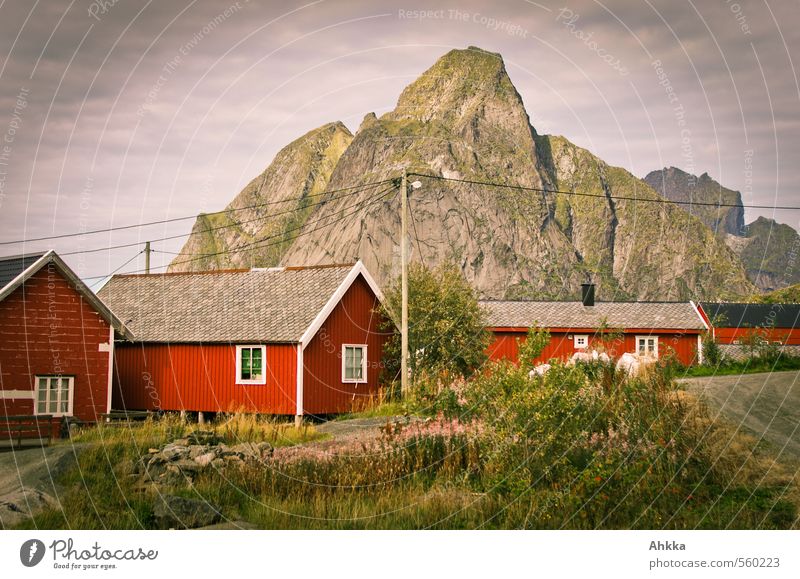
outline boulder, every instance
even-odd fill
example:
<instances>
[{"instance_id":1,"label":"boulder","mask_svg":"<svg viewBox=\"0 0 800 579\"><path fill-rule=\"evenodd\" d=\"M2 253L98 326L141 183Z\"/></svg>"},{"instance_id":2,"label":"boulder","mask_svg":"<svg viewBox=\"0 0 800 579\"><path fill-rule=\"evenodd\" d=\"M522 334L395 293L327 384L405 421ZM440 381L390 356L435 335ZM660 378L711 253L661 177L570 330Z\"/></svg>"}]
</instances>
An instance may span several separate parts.
<instances>
[{"instance_id":1,"label":"boulder","mask_svg":"<svg viewBox=\"0 0 800 579\"><path fill-rule=\"evenodd\" d=\"M202 467L205 467L211 464L217 457L217 452L210 451L194 458L195 463Z\"/></svg>"},{"instance_id":2,"label":"boulder","mask_svg":"<svg viewBox=\"0 0 800 579\"><path fill-rule=\"evenodd\" d=\"M651 356L642 356L632 353L624 353L617 362L616 367L617 371L625 372L630 377L637 377L642 376L656 364L656 359Z\"/></svg>"},{"instance_id":3,"label":"boulder","mask_svg":"<svg viewBox=\"0 0 800 579\"><path fill-rule=\"evenodd\" d=\"M541 364L534 367L529 373L529 378L533 378L536 376L544 376L551 368L551 364Z\"/></svg>"},{"instance_id":4,"label":"boulder","mask_svg":"<svg viewBox=\"0 0 800 579\"><path fill-rule=\"evenodd\" d=\"M213 431L201 430L195 430L186 437L189 445L211 445L219 443L219 439Z\"/></svg>"},{"instance_id":5,"label":"boulder","mask_svg":"<svg viewBox=\"0 0 800 579\"><path fill-rule=\"evenodd\" d=\"M6 529L17 525L29 518L39 511L47 507L57 506L57 501L50 495L38 489L25 487L15 492L0 497L0 526Z\"/></svg>"},{"instance_id":6,"label":"boulder","mask_svg":"<svg viewBox=\"0 0 800 579\"><path fill-rule=\"evenodd\" d=\"M178 528L196 528L215 524L222 519L221 513L213 506L207 502L195 499L169 495L163 495L158 497L154 510L154 518L156 526L161 529Z\"/></svg>"}]
</instances>

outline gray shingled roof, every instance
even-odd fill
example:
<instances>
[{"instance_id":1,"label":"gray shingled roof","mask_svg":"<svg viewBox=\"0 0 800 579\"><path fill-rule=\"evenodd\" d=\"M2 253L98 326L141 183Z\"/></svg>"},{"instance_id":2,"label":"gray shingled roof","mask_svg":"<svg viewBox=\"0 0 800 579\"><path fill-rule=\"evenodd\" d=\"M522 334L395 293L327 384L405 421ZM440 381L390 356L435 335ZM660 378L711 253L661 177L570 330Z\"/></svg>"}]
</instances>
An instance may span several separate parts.
<instances>
[{"instance_id":1,"label":"gray shingled roof","mask_svg":"<svg viewBox=\"0 0 800 579\"><path fill-rule=\"evenodd\" d=\"M0 290L4 287L44 255L44 252L38 252L21 256L17 256L0 258Z\"/></svg>"},{"instance_id":2,"label":"gray shingled roof","mask_svg":"<svg viewBox=\"0 0 800 579\"><path fill-rule=\"evenodd\" d=\"M628 328L700 330L704 329L703 323L691 304L687 302L597 302L594 306L586 307L579 302L496 301L481 301L481 305L487 311L488 327L529 327L538 326L550 328L597 328L605 321L608 327L622 329Z\"/></svg>"},{"instance_id":3,"label":"gray shingled roof","mask_svg":"<svg viewBox=\"0 0 800 579\"><path fill-rule=\"evenodd\" d=\"M800 304L788 304L780 303L772 304L722 303L702 302L701 306L708 318L714 321L715 326L721 328L740 328L771 327L787 329L800 329Z\"/></svg>"},{"instance_id":4,"label":"gray shingled roof","mask_svg":"<svg viewBox=\"0 0 800 579\"><path fill-rule=\"evenodd\" d=\"M348 266L294 269L269 269L265 270L113 276L97 294L132 331L138 342L297 342L354 267Z\"/></svg>"}]
</instances>

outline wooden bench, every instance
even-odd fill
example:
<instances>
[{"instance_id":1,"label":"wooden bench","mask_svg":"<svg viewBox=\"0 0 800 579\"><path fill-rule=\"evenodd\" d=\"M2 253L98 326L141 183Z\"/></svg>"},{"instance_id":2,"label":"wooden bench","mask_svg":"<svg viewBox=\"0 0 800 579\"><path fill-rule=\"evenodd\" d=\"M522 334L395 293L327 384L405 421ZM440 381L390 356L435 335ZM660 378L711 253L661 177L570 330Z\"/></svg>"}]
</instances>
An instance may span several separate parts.
<instances>
[{"instance_id":1,"label":"wooden bench","mask_svg":"<svg viewBox=\"0 0 800 579\"><path fill-rule=\"evenodd\" d=\"M124 426L136 421L141 421L153 416L154 416L154 413L150 411L111 411L113 412L100 414L101 422L104 426Z\"/></svg>"},{"instance_id":2,"label":"wooden bench","mask_svg":"<svg viewBox=\"0 0 800 579\"><path fill-rule=\"evenodd\" d=\"M8 439L11 443L11 448L13 448L15 439L19 448L22 448L22 439L38 439L43 442L46 437L48 446L52 441L53 419L53 415L28 415L6 416L0 415L0 441Z\"/></svg>"}]
</instances>

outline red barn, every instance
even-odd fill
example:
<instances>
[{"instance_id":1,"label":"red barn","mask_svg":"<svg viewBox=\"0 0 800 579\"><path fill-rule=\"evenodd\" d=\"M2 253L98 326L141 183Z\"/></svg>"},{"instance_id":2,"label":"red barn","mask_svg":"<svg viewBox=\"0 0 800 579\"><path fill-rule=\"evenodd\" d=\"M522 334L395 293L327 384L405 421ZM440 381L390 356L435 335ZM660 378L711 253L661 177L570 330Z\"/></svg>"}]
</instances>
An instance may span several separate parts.
<instances>
[{"instance_id":1,"label":"red barn","mask_svg":"<svg viewBox=\"0 0 800 579\"><path fill-rule=\"evenodd\" d=\"M340 266L293 267L147 275L114 275L98 294L125 321L137 338L134 344L118 344L115 354L116 370L112 406L117 409L210 412L233 411L299 416L347 412L377 392L383 346L390 334L381 332L382 319L376 309L383 295L361 261L354 265Z\"/></svg>"},{"instance_id":2,"label":"red barn","mask_svg":"<svg viewBox=\"0 0 800 579\"><path fill-rule=\"evenodd\" d=\"M779 304L721 303L701 302L700 312L706 322L711 327L714 338L721 344L743 344L753 337L760 337L771 342L778 342L783 345L800 345L800 304Z\"/></svg>"},{"instance_id":3,"label":"red barn","mask_svg":"<svg viewBox=\"0 0 800 579\"><path fill-rule=\"evenodd\" d=\"M72 417L85 422L96 422L99 415L110 411L115 330L123 338L131 338L127 329L65 263L54 251L45 253L0 259L0 395L5 416L22 415L53 415L59 423L63 417Z\"/></svg>"},{"instance_id":4,"label":"red barn","mask_svg":"<svg viewBox=\"0 0 800 579\"><path fill-rule=\"evenodd\" d=\"M518 362L518 339L524 341L531 326L550 330L551 341L537 360L542 363L554 358L566 360L576 352L601 348L614 357L626 352L647 353L660 358L671 352L684 365L701 362L701 334L706 328L694 305L690 302L592 302L589 306L580 301L563 302L517 301L484 301L480 303L487 313L488 326L494 337L488 352L491 360L507 359Z\"/></svg>"}]
</instances>

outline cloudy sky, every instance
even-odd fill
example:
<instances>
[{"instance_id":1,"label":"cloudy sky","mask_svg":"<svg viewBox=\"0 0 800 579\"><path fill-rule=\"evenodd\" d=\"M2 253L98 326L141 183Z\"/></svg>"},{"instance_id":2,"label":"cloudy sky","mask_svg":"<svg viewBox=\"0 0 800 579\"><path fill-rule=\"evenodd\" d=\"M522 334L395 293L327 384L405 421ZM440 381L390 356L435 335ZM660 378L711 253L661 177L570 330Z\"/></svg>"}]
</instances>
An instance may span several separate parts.
<instances>
[{"instance_id":1,"label":"cloudy sky","mask_svg":"<svg viewBox=\"0 0 800 579\"><path fill-rule=\"evenodd\" d=\"M699 175L705 171L726 186L742 191L745 204L800 206L800 31L799 2L670 0L533 2L528 0L420 2L318 0L314 2L222 1L74 0L70 1L0 2L0 243L192 215L220 209L290 141L325 122L340 120L354 131L366 112L382 113L393 108L400 91L448 50L475 45L501 54L538 132L563 135L609 162L641 176L656 168L675 166ZM53 247L85 278L109 273L136 255L142 245L104 249L189 233L192 219L163 225L47 241L0 245L0 256ZM749 208L747 222L762 214L800 227L800 211ZM158 251L178 251L185 238L153 243ZM154 267L169 262L169 253L155 253ZM126 266L125 271L143 267L141 255Z\"/></svg>"}]
</instances>

